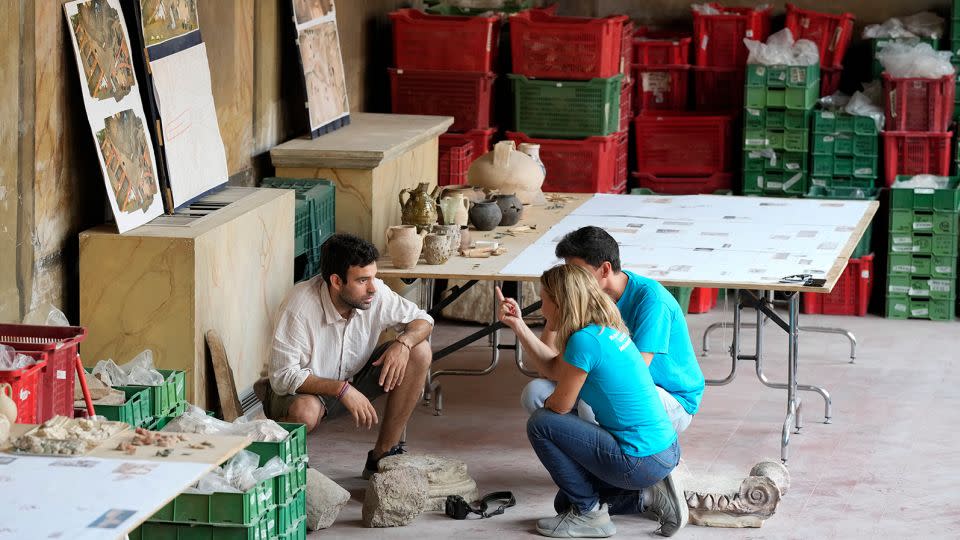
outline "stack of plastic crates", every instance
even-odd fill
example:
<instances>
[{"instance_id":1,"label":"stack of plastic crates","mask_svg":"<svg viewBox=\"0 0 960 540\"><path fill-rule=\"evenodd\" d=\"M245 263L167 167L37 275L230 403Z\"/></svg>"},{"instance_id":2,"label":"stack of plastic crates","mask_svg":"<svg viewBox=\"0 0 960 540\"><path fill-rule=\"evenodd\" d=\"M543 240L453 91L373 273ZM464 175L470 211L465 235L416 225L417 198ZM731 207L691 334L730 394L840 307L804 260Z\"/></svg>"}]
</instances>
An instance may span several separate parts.
<instances>
[{"instance_id":1,"label":"stack of plastic crates","mask_svg":"<svg viewBox=\"0 0 960 540\"><path fill-rule=\"evenodd\" d=\"M944 177L950 173L951 141L952 133L949 129L953 120L956 76L952 74L938 78L893 78L885 71L882 75L884 94L885 130L883 134L884 144L884 177L886 186L890 186L898 175L930 174Z\"/></svg>"},{"instance_id":2,"label":"stack of plastic crates","mask_svg":"<svg viewBox=\"0 0 960 540\"><path fill-rule=\"evenodd\" d=\"M771 9L767 7L760 9L749 7L725 7L715 2L701 6L694 6L693 11L694 37L693 41L695 64L693 68L695 109L703 111L739 111L743 105L743 95L740 91L744 83L744 69L748 54L743 38L765 42L770 32Z\"/></svg>"},{"instance_id":3,"label":"stack of plastic crates","mask_svg":"<svg viewBox=\"0 0 960 540\"><path fill-rule=\"evenodd\" d=\"M879 173L879 133L874 119L864 116L855 116L842 111L817 110L813 111L810 167L811 185L829 188L837 187L862 188L871 188L875 186Z\"/></svg>"},{"instance_id":4,"label":"stack of plastic crates","mask_svg":"<svg viewBox=\"0 0 960 540\"><path fill-rule=\"evenodd\" d=\"M303 179L268 177L263 180L261 187L281 189L293 189L296 193L295 230L295 256L304 262L302 272L298 272L295 278L308 279L320 272L321 247L323 242L335 232L336 223L335 218L335 187L332 181L321 179Z\"/></svg>"},{"instance_id":5,"label":"stack of plastic crates","mask_svg":"<svg viewBox=\"0 0 960 540\"><path fill-rule=\"evenodd\" d=\"M953 320L956 300L958 244L958 216L960 212L960 193L957 189L957 178L950 178L946 188L940 189L898 187L898 183L909 177L897 178L890 191L890 246L887 269L886 314L887 318L906 319Z\"/></svg>"},{"instance_id":6,"label":"stack of plastic crates","mask_svg":"<svg viewBox=\"0 0 960 540\"><path fill-rule=\"evenodd\" d=\"M815 43L820 53L821 75L821 96L831 95L839 89L844 57L852 38L855 17L852 13L832 14L801 9L789 3L786 6L786 19L785 26L789 29L796 40L805 39Z\"/></svg>"},{"instance_id":7,"label":"stack of plastic crates","mask_svg":"<svg viewBox=\"0 0 960 540\"><path fill-rule=\"evenodd\" d=\"M628 58L631 53L631 28L627 16L613 16L604 18L558 17L542 10L529 10L510 16L510 37L513 72L510 76L514 97L513 131L506 136L517 142L532 142L540 145L540 156L547 171L542 191L592 193L622 193L626 190L627 168L629 103L621 103L625 92L629 98Z\"/></svg>"},{"instance_id":8,"label":"stack of plastic crates","mask_svg":"<svg viewBox=\"0 0 960 540\"><path fill-rule=\"evenodd\" d=\"M809 127L812 110L820 95L819 65L797 66L751 64L746 68L744 131L743 194L771 196L801 196L806 193L808 186Z\"/></svg>"},{"instance_id":9,"label":"stack of plastic crates","mask_svg":"<svg viewBox=\"0 0 960 540\"><path fill-rule=\"evenodd\" d=\"M872 224L865 229L861 239L851 254L846 268L838 280L832 292L828 294L814 293L803 293L802 300L803 313L812 314L843 315L864 316L868 310L874 279L874 256L871 252ZM874 187L824 186L813 185L806 196L815 199L840 200L876 200L879 196L879 189Z\"/></svg>"},{"instance_id":10,"label":"stack of plastic crates","mask_svg":"<svg viewBox=\"0 0 960 540\"><path fill-rule=\"evenodd\" d=\"M960 0L953 0L951 9L950 40L951 62L956 72L960 72ZM955 88L954 101L954 120L957 120L960 115L960 93Z\"/></svg>"},{"instance_id":11,"label":"stack of plastic crates","mask_svg":"<svg viewBox=\"0 0 960 540\"><path fill-rule=\"evenodd\" d=\"M641 111L658 110L687 110L689 101L691 36L666 32L656 32L640 26L635 32L632 41L632 67L631 71L635 92L633 103L634 114Z\"/></svg>"},{"instance_id":12,"label":"stack of plastic crates","mask_svg":"<svg viewBox=\"0 0 960 540\"><path fill-rule=\"evenodd\" d=\"M96 414L109 420L123 422L136 427L144 427L150 429L158 429L166 424L165 420L185 413L188 404L186 400L186 372L181 370L168 370L160 369L158 370L164 381L158 385L126 385L113 387L125 394L124 403L117 405L95 405ZM88 378L93 369L87 368Z\"/></svg>"},{"instance_id":13,"label":"stack of plastic crates","mask_svg":"<svg viewBox=\"0 0 960 540\"><path fill-rule=\"evenodd\" d=\"M301 424L281 424L290 434L284 441L251 443L246 449L260 457L258 466L263 467L272 457L279 457L289 469L287 473L260 481L243 493L181 494L155 514L130 535L131 539L147 540L173 538L228 538L302 540L306 538L306 508L305 495L307 458L306 454L305 427Z\"/></svg>"}]
</instances>

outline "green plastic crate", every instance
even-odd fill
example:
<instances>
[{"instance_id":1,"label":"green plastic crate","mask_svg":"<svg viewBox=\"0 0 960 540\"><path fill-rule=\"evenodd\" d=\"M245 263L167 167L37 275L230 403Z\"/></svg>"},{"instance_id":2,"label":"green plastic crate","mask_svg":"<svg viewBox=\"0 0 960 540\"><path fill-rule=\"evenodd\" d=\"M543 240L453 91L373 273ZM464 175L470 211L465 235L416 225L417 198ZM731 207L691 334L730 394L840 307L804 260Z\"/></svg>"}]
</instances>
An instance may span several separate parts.
<instances>
[{"instance_id":1,"label":"green plastic crate","mask_svg":"<svg viewBox=\"0 0 960 540\"><path fill-rule=\"evenodd\" d=\"M869 135L853 134L853 153L855 156L866 157L877 157L879 152L879 138L877 134Z\"/></svg>"},{"instance_id":2,"label":"green plastic crate","mask_svg":"<svg viewBox=\"0 0 960 540\"><path fill-rule=\"evenodd\" d=\"M750 195L803 196L807 191L807 184L808 178L806 172L774 173L759 173L744 171L743 193Z\"/></svg>"},{"instance_id":3,"label":"green plastic crate","mask_svg":"<svg viewBox=\"0 0 960 540\"><path fill-rule=\"evenodd\" d=\"M887 297L929 298L940 300L953 300L955 296L955 279L933 279L929 277L897 274L890 274L887 278Z\"/></svg>"},{"instance_id":4,"label":"green plastic crate","mask_svg":"<svg viewBox=\"0 0 960 540\"><path fill-rule=\"evenodd\" d=\"M893 208L890 212L890 232L895 233L924 232L949 235L956 235L958 212L934 211L913 211Z\"/></svg>"},{"instance_id":5,"label":"green plastic crate","mask_svg":"<svg viewBox=\"0 0 960 540\"><path fill-rule=\"evenodd\" d=\"M892 231L890 237L890 253L908 253L941 257L949 257L956 258L958 253L958 241L956 235L951 235L924 233L912 233L908 231Z\"/></svg>"},{"instance_id":6,"label":"green plastic crate","mask_svg":"<svg viewBox=\"0 0 960 540\"><path fill-rule=\"evenodd\" d=\"M744 113L744 127L747 129L763 129L768 127L767 110L763 108L754 108L746 107Z\"/></svg>"},{"instance_id":7,"label":"green plastic crate","mask_svg":"<svg viewBox=\"0 0 960 540\"><path fill-rule=\"evenodd\" d=\"M335 231L336 223L336 195L335 184L330 180L310 178L306 179L275 177L268 177L263 180L260 186L281 189L291 189L295 191L297 200L297 207L295 221L295 256L312 253L319 250L323 238L327 237Z\"/></svg>"},{"instance_id":8,"label":"green plastic crate","mask_svg":"<svg viewBox=\"0 0 960 540\"><path fill-rule=\"evenodd\" d=\"M812 175L810 182L810 186L828 187L851 188L866 190L875 187L876 178L839 177L826 175Z\"/></svg>"},{"instance_id":9,"label":"green plastic crate","mask_svg":"<svg viewBox=\"0 0 960 540\"><path fill-rule=\"evenodd\" d=\"M896 319L923 319L937 321L952 321L954 317L954 299L913 299L905 297L894 297L888 296L886 304L886 317Z\"/></svg>"},{"instance_id":10,"label":"green plastic crate","mask_svg":"<svg viewBox=\"0 0 960 540\"><path fill-rule=\"evenodd\" d=\"M809 139L808 130L802 129L791 130L789 129L784 131L783 138L783 149L788 152L797 152L804 153L808 151L808 143Z\"/></svg>"},{"instance_id":11,"label":"green plastic crate","mask_svg":"<svg viewBox=\"0 0 960 540\"><path fill-rule=\"evenodd\" d=\"M890 203L892 209L937 210L949 212L960 212L960 190L957 189L960 178L951 178L946 189L929 189L921 188L911 189L898 187L899 183L910 179L910 176L897 176L890 189Z\"/></svg>"},{"instance_id":12,"label":"green plastic crate","mask_svg":"<svg viewBox=\"0 0 960 540\"><path fill-rule=\"evenodd\" d=\"M516 130L535 137L547 137L567 139L609 135L619 130L621 83L623 75L606 78L595 78L589 81L555 81L530 79L521 75L510 74L514 92L514 125Z\"/></svg>"},{"instance_id":13,"label":"green plastic crate","mask_svg":"<svg viewBox=\"0 0 960 540\"><path fill-rule=\"evenodd\" d=\"M149 388L152 412L152 416L156 417L168 415L178 407L185 402L185 372L178 370L161 370L159 372L164 378L164 383L157 386L150 386L130 385L131 388Z\"/></svg>"},{"instance_id":14,"label":"green plastic crate","mask_svg":"<svg viewBox=\"0 0 960 540\"><path fill-rule=\"evenodd\" d=\"M254 526L275 504L274 479L270 478L262 481L243 493L181 494L153 515L148 521L155 522L240 526Z\"/></svg>"},{"instance_id":15,"label":"green plastic crate","mask_svg":"<svg viewBox=\"0 0 960 540\"><path fill-rule=\"evenodd\" d=\"M847 156L853 156L854 137L853 134L845 133L834 134L833 151L834 155Z\"/></svg>"},{"instance_id":16,"label":"green plastic crate","mask_svg":"<svg viewBox=\"0 0 960 540\"><path fill-rule=\"evenodd\" d=\"M277 505L277 531L288 531L295 528L299 522L303 520L306 516L306 508L305 491L302 490L291 497L286 503Z\"/></svg>"},{"instance_id":17,"label":"green plastic crate","mask_svg":"<svg viewBox=\"0 0 960 540\"><path fill-rule=\"evenodd\" d=\"M304 518L297 523L294 527L283 533L278 536L277 540L306 540L307 535L306 524L306 519Z\"/></svg>"},{"instance_id":18,"label":"green plastic crate","mask_svg":"<svg viewBox=\"0 0 960 540\"><path fill-rule=\"evenodd\" d=\"M844 187L825 187L813 185L806 194L806 198L817 199L844 200L877 200L881 191L877 188L871 188L867 189ZM873 225L872 223L867 226L860 240L849 258L858 258L871 253L872 231Z\"/></svg>"},{"instance_id":19,"label":"green plastic crate","mask_svg":"<svg viewBox=\"0 0 960 540\"><path fill-rule=\"evenodd\" d=\"M141 540L271 540L278 537L276 513L276 508L271 508L255 524L248 526L197 525L173 523L147 522L141 525L139 533Z\"/></svg>"},{"instance_id":20,"label":"green plastic crate","mask_svg":"<svg viewBox=\"0 0 960 540\"><path fill-rule=\"evenodd\" d=\"M274 491L278 504L287 501L299 491L303 490L306 485L306 478L307 462L301 460L295 464L291 464L293 470L287 473L274 477Z\"/></svg>"},{"instance_id":21,"label":"green plastic crate","mask_svg":"<svg viewBox=\"0 0 960 540\"><path fill-rule=\"evenodd\" d=\"M288 437L282 441L274 442L252 442L246 449L260 456L259 466L263 466L268 461L274 457L280 457L282 461L288 464L297 463L306 457L306 432L304 424L286 423L278 424L290 433Z\"/></svg>"},{"instance_id":22,"label":"green plastic crate","mask_svg":"<svg viewBox=\"0 0 960 540\"><path fill-rule=\"evenodd\" d=\"M751 87L782 88L816 88L819 92L820 72L819 65L801 66L747 64L746 69L746 86Z\"/></svg>"},{"instance_id":23,"label":"green plastic crate","mask_svg":"<svg viewBox=\"0 0 960 540\"><path fill-rule=\"evenodd\" d=\"M934 279L951 279L956 277L957 261L956 256L948 256L942 257L909 253L890 253L888 257L888 275L905 275L928 276Z\"/></svg>"},{"instance_id":24,"label":"green plastic crate","mask_svg":"<svg viewBox=\"0 0 960 540\"><path fill-rule=\"evenodd\" d=\"M693 287L665 287L677 301L684 315L688 314L690 300L692 295Z\"/></svg>"},{"instance_id":25,"label":"green plastic crate","mask_svg":"<svg viewBox=\"0 0 960 540\"><path fill-rule=\"evenodd\" d=\"M879 79L883 71L883 67L877 58L877 53L880 48L890 42L898 42L910 44L916 44L920 42L929 43L934 50L939 50L939 38L916 37L910 38L874 38L869 40L871 43L871 58L873 58L872 75L874 79Z\"/></svg>"},{"instance_id":26,"label":"green plastic crate","mask_svg":"<svg viewBox=\"0 0 960 540\"><path fill-rule=\"evenodd\" d=\"M878 132L876 124L872 118L864 116L855 116L843 111L828 111L819 109L812 112L812 132L816 134L827 135L842 133L877 136Z\"/></svg>"},{"instance_id":27,"label":"green plastic crate","mask_svg":"<svg viewBox=\"0 0 960 540\"><path fill-rule=\"evenodd\" d=\"M123 422L135 427L145 426L152 421L152 416L150 392L147 388L139 387L122 387L115 387L125 393L125 403L121 405L96 405L95 409L97 416L102 416L107 420Z\"/></svg>"}]
</instances>

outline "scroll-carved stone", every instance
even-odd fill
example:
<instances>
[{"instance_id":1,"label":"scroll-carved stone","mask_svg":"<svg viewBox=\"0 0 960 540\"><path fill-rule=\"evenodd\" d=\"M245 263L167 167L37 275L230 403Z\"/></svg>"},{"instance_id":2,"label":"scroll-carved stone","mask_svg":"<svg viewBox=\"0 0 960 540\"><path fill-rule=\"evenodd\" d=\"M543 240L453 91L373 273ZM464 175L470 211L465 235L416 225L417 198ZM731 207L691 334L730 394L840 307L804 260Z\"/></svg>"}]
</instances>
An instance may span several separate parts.
<instances>
[{"instance_id":1,"label":"scroll-carved stone","mask_svg":"<svg viewBox=\"0 0 960 540\"><path fill-rule=\"evenodd\" d=\"M739 477L712 475L691 475L685 467L678 467L677 473L681 475L690 514L690 524L712 527L761 527L764 521L774 514L785 491L789 485L789 473L785 467L777 462L761 462L754 466L749 477Z\"/></svg>"},{"instance_id":2,"label":"scroll-carved stone","mask_svg":"<svg viewBox=\"0 0 960 540\"><path fill-rule=\"evenodd\" d=\"M443 511L446 497L450 495L459 495L467 501L472 503L478 499L479 495L475 481L468 474L466 465L463 461L431 455L402 454L383 458L379 463L380 473L406 467L414 468L422 472L426 478L428 485L427 500L424 511Z\"/></svg>"}]
</instances>

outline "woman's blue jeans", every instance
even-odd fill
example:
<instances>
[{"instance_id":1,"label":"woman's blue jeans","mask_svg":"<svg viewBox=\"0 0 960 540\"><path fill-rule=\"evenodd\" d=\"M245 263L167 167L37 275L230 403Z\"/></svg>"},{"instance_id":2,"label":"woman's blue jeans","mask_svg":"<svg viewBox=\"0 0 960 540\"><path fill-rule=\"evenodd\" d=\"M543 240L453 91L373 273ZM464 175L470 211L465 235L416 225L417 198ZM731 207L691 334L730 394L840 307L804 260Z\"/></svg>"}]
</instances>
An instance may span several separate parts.
<instances>
[{"instance_id":1,"label":"woman's blue jeans","mask_svg":"<svg viewBox=\"0 0 960 540\"><path fill-rule=\"evenodd\" d=\"M528 437L538 457L566 498L582 512L589 511L600 500L600 490L639 490L651 486L664 478L677 466L680 456L679 446L676 441L666 449L656 454L644 457L636 457L623 453L615 438L600 426L584 420L575 414L558 414L542 407L533 413L527 423Z\"/></svg>"}]
</instances>

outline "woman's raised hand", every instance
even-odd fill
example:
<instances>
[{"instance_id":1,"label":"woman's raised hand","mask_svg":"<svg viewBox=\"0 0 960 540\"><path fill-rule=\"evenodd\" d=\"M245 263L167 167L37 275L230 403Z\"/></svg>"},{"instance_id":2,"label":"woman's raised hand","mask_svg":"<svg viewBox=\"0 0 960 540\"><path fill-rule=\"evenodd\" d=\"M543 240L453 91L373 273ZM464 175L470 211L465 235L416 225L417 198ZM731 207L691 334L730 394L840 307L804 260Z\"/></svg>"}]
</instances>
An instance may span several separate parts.
<instances>
[{"instance_id":1,"label":"woman's raised hand","mask_svg":"<svg viewBox=\"0 0 960 540\"><path fill-rule=\"evenodd\" d=\"M516 331L519 326L524 324L522 319L520 306L513 298L505 298L500 287L496 287L495 291L498 304L498 320L507 326Z\"/></svg>"}]
</instances>

